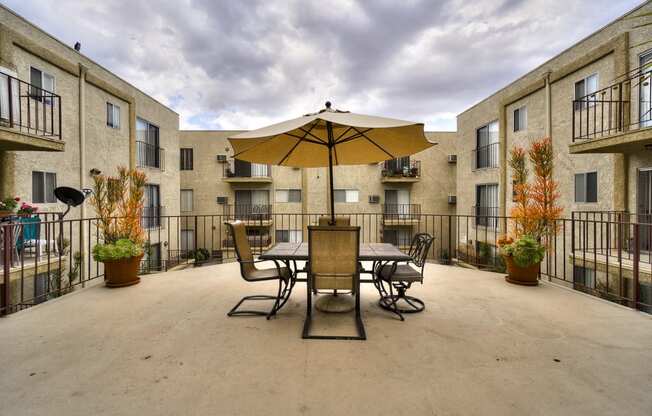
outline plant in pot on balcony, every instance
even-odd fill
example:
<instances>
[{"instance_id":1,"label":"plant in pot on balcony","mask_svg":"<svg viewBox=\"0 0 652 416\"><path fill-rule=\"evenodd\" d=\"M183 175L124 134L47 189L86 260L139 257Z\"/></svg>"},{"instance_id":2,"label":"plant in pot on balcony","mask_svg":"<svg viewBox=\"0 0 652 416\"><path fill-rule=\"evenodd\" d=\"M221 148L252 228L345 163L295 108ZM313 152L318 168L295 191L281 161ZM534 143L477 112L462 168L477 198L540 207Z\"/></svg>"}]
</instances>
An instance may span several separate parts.
<instances>
[{"instance_id":1,"label":"plant in pot on balcony","mask_svg":"<svg viewBox=\"0 0 652 416\"><path fill-rule=\"evenodd\" d=\"M12 215L16 209L19 201L21 200L18 196L13 198L6 198L0 201L0 218Z\"/></svg>"},{"instance_id":2,"label":"plant in pot on balcony","mask_svg":"<svg viewBox=\"0 0 652 416\"><path fill-rule=\"evenodd\" d=\"M534 183L529 185L525 150L519 147L513 148L510 152L509 165L512 170L512 177L514 189L515 205L511 211L513 225L512 232L513 236L501 238L498 243L507 267L507 282L524 285L538 285L537 277L540 263L543 259L547 249L556 236L558 225L558 220L562 210L557 204L559 196L558 185L553 179L553 155L552 142L550 138L545 138L533 143L527 154L534 170Z\"/></svg>"},{"instance_id":3,"label":"plant in pot on balcony","mask_svg":"<svg viewBox=\"0 0 652 416\"><path fill-rule=\"evenodd\" d=\"M144 234L141 223L144 188L146 181L146 175L140 171L119 167L118 176L94 175L94 193L90 200L97 213L99 229L103 243L96 244L93 248L93 256L95 260L104 263L106 287L119 287L128 286L139 283L138 270L144 254Z\"/></svg>"}]
</instances>

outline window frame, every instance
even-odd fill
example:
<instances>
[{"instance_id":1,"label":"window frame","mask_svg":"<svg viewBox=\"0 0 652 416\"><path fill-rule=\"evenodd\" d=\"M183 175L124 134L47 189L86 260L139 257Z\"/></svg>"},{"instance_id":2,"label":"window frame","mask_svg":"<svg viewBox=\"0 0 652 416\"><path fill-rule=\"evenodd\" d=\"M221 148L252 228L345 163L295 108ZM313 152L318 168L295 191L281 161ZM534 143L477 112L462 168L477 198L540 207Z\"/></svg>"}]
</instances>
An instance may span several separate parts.
<instances>
[{"instance_id":1,"label":"window frame","mask_svg":"<svg viewBox=\"0 0 652 416\"><path fill-rule=\"evenodd\" d=\"M597 97L597 93L599 90L599 72L596 71L574 82L573 86L574 88L573 95L576 102L576 106L575 110L581 110L587 107L587 101L580 101L578 104L577 101L584 97L592 95L592 101L588 101L588 107L592 107L596 104L595 101ZM587 92L588 81L591 77L595 77L596 83L595 91ZM584 90L582 95L578 97L577 91L577 87L579 83L583 83Z\"/></svg>"},{"instance_id":2,"label":"window frame","mask_svg":"<svg viewBox=\"0 0 652 416\"><path fill-rule=\"evenodd\" d=\"M30 98L40 102L42 102L46 105L52 105L52 99L49 97L44 97L43 90L52 94L56 94L56 78L54 74L50 73L39 68L34 66L30 65L30 86L34 86L30 90L28 94ZM44 88L44 79L46 76L52 78L52 89L50 90ZM38 71L40 74L39 86L35 85L32 75L33 71ZM40 88L40 93L35 92L34 88Z\"/></svg>"},{"instance_id":3,"label":"window frame","mask_svg":"<svg viewBox=\"0 0 652 416\"><path fill-rule=\"evenodd\" d=\"M513 132L519 132L527 130L528 121L528 117L527 105L524 104L517 108L513 112Z\"/></svg>"},{"instance_id":4,"label":"window frame","mask_svg":"<svg viewBox=\"0 0 652 416\"><path fill-rule=\"evenodd\" d=\"M117 105L111 102L107 101L107 121L106 123L107 127L114 129L120 129L121 125L120 106ZM116 121L116 113L117 115L117 124ZM112 116L109 118L109 114Z\"/></svg>"},{"instance_id":5,"label":"window frame","mask_svg":"<svg viewBox=\"0 0 652 416\"><path fill-rule=\"evenodd\" d=\"M185 213L194 211L194 190L190 188L185 188L187 189L180 189L180 212L184 212ZM184 205L183 203L184 199L183 197L184 193L188 193L189 192L191 196L190 199L190 209L188 210L184 209Z\"/></svg>"},{"instance_id":6,"label":"window frame","mask_svg":"<svg viewBox=\"0 0 652 416\"><path fill-rule=\"evenodd\" d=\"M475 137L475 148L474 146L475 155L473 163L473 170L492 169L499 167L500 163L499 147L500 137L500 125L499 120L493 120L481 126L476 128ZM482 145L479 143L482 141L480 134L483 129L486 129L487 133L487 143ZM484 163L481 167L480 159L482 161L482 150L486 152ZM492 141L492 127L496 125L495 132L495 141Z\"/></svg>"},{"instance_id":7,"label":"window frame","mask_svg":"<svg viewBox=\"0 0 652 416\"><path fill-rule=\"evenodd\" d=\"M597 169L592 171L574 173L574 203L579 204L594 204L598 203L599 199L599 188L598 173ZM588 200L589 192L589 185L588 178L590 174L595 174L595 200L590 201ZM577 181L579 176L583 177L583 200L578 200L578 186Z\"/></svg>"},{"instance_id":8,"label":"window frame","mask_svg":"<svg viewBox=\"0 0 652 416\"><path fill-rule=\"evenodd\" d=\"M56 187L57 181L57 176L56 172L40 171L32 170L32 194L31 203L37 204L56 203L57 200L53 192ZM34 175L39 173L41 176L40 180L43 191L42 198L35 198L36 194L34 187L35 180ZM53 179L52 193L48 194L47 182L48 175L52 175Z\"/></svg>"},{"instance_id":9,"label":"window frame","mask_svg":"<svg viewBox=\"0 0 652 416\"><path fill-rule=\"evenodd\" d=\"M302 203L302 192L300 188L282 188L275 190L275 202L280 203ZM295 197L298 192L299 200L292 200L291 196L294 192ZM279 193L284 194L285 192L286 198L279 198Z\"/></svg>"},{"instance_id":10,"label":"window frame","mask_svg":"<svg viewBox=\"0 0 652 416\"><path fill-rule=\"evenodd\" d=\"M359 189L351 188L340 188L338 189L334 189L333 192L334 203L359 203L360 199L360 193ZM347 198L348 192L355 192L356 194L356 200L354 201L348 201ZM339 202L336 196L339 192L344 192L344 200Z\"/></svg>"},{"instance_id":11,"label":"window frame","mask_svg":"<svg viewBox=\"0 0 652 416\"><path fill-rule=\"evenodd\" d=\"M190 171L194 170L194 148L189 148L185 147L180 149L180 171ZM190 156L189 158L187 157L188 153Z\"/></svg>"}]
</instances>

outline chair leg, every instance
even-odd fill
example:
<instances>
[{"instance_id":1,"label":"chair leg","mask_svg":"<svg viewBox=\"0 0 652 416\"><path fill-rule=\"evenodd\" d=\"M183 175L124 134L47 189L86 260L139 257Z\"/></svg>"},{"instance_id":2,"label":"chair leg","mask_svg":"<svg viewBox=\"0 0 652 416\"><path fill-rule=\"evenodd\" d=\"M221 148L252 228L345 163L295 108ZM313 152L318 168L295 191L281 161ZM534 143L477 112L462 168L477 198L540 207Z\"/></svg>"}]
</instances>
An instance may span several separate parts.
<instances>
[{"instance_id":1,"label":"chair leg","mask_svg":"<svg viewBox=\"0 0 652 416\"><path fill-rule=\"evenodd\" d=\"M378 303L380 307L393 313L397 315L401 321L404 321L404 318L396 304L398 297L397 295L394 295L393 289L393 285L389 282L385 282L380 278L378 282L379 288L380 298ZM384 284L386 283L389 287L389 292L386 290Z\"/></svg>"},{"instance_id":2,"label":"chair leg","mask_svg":"<svg viewBox=\"0 0 652 416\"><path fill-rule=\"evenodd\" d=\"M306 305L307 307L306 312L306 316L303 329L302 336L303 339L311 338L309 334L312 321L312 287L311 289L310 279L308 279L307 284L307 298Z\"/></svg>"},{"instance_id":3,"label":"chair leg","mask_svg":"<svg viewBox=\"0 0 652 416\"><path fill-rule=\"evenodd\" d=\"M276 313L286 302L290 295L291 289L289 286L291 282L285 282L283 279L279 279L279 287L276 296L268 295L258 295L244 296L226 315L230 317L235 316L265 316L269 319L276 314ZM273 300L274 302L272 308L268 311L246 309L240 310L239 309L242 304L247 301L268 301Z\"/></svg>"}]
</instances>

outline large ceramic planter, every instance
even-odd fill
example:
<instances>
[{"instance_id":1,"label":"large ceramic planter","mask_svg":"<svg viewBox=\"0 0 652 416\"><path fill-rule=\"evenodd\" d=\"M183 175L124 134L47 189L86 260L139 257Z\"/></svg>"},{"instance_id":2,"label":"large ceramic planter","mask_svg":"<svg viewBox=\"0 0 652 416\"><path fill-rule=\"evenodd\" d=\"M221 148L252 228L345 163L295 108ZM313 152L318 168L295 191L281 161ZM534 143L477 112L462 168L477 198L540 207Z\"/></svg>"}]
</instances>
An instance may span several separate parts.
<instances>
[{"instance_id":1,"label":"large ceramic planter","mask_svg":"<svg viewBox=\"0 0 652 416\"><path fill-rule=\"evenodd\" d=\"M141 255L121 260L104 262L105 270L105 283L107 287L123 287L133 285L139 283L140 279L138 273L143 254Z\"/></svg>"},{"instance_id":2,"label":"large ceramic planter","mask_svg":"<svg viewBox=\"0 0 652 416\"><path fill-rule=\"evenodd\" d=\"M521 267L516 264L511 256L503 256L505 261L508 275L505 278L507 282L520 285L530 286L534 286L538 285L538 279L539 263L536 263L528 267Z\"/></svg>"}]
</instances>

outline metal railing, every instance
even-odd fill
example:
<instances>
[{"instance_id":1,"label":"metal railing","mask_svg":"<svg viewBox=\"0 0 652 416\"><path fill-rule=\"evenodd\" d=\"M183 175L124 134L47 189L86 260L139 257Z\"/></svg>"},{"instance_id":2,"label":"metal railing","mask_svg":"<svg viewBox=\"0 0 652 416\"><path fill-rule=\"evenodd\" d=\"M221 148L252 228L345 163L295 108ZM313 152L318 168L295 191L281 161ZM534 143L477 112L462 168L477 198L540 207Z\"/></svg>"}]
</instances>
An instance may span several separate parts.
<instances>
[{"instance_id":1,"label":"metal railing","mask_svg":"<svg viewBox=\"0 0 652 416\"><path fill-rule=\"evenodd\" d=\"M648 65L644 67L634 69L610 86L573 100L572 105L572 141L602 138L628 131L652 126L652 79L652 67Z\"/></svg>"},{"instance_id":2,"label":"metal railing","mask_svg":"<svg viewBox=\"0 0 652 416\"><path fill-rule=\"evenodd\" d=\"M493 229L498 228L499 222L499 208L497 207L477 206L473 206L474 220L474 225L482 227L493 228Z\"/></svg>"},{"instance_id":3,"label":"metal railing","mask_svg":"<svg viewBox=\"0 0 652 416\"><path fill-rule=\"evenodd\" d=\"M573 216L556 221L557 236L547 242L547 253L540 267L540 279L549 281L643 311L652 312L652 279L650 267L652 224L623 221L605 214L603 219ZM0 224L0 313L10 313L73 291L103 277L103 265L92 258L92 248L98 242L99 228L97 218L80 220L43 220L36 224L9 222ZM428 254L428 261L471 265L480 269L505 273L505 265L496 244L500 236L513 228L512 219L501 216L491 217L497 228L475 227L478 216L420 213L418 222L402 228L403 232L390 235L382 213L337 213L349 218L351 224L360 227L360 239L362 243L390 242L405 250L414 234L425 232L434 236L434 242ZM145 229L145 238L151 245L158 244L156 258L143 265L143 272L162 271L187 263L195 263L189 250L207 250L210 263L235 260L235 252L224 222L233 219L233 215L215 213L214 215L160 216L160 227ZM325 213L269 214L272 224L267 232L251 237L253 254L260 254L274 240L275 230L301 230L305 233L308 225L316 224ZM182 230L192 230L192 241L181 240ZM20 235L33 237L20 239Z\"/></svg>"},{"instance_id":4,"label":"metal railing","mask_svg":"<svg viewBox=\"0 0 652 416\"><path fill-rule=\"evenodd\" d=\"M472 150L471 154L472 164L472 169L476 170L479 169L491 168L495 168L499 166L499 143L494 143L487 145L478 147Z\"/></svg>"},{"instance_id":5,"label":"metal railing","mask_svg":"<svg viewBox=\"0 0 652 416\"><path fill-rule=\"evenodd\" d=\"M62 140L61 129L61 97L54 93L28 83L5 73L0 72L0 126L8 127L22 133L40 136L51 139Z\"/></svg>"},{"instance_id":6,"label":"metal railing","mask_svg":"<svg viewBox=\"0 0 652 416\"><path fill-rule=\"evenodd\" d=\"M225 163L222 164L223 174L223 178L271 178L271 165L259 164L241 161L236 162L236 161L232 159Z\"/></svg>"},{"instance_id":7,"label":"metal railing","mask_svg":"<svg viewBox=\"0 0 652 416\"><path fill-rule=\"evenodd\" d=\"M419 220L421 215L421 204L383 204L382 208L383 220L386 221L412 221Z\"/></svg>"},{"instance_id":8,"label":"metal railing","mask_svg":"<svg viewBox=\"0 0 652 416\"><path fill-rule=\"evenodd\" d=\"M417 160L412 160L394 159L386 161L381 164L382 169L380 174L384 177L393 178L419 178L421 175L421 161Z\"/></svg>"},{"instance_id":9,"label":"metal railing","mask_svg":"<svg viewBox=\"0 0 652 416\"><path fill-rule=\"evenodd\" d=\"M268 204L238 204L234 205L223 205L223 214L232 219L246 221L268 221L272 219L272 205Z\"/></svg>"},{"instance_id":10,"label":"metal railing","mask_svg":"<svg viewBox=\"0 0 652 416\"><path fill-rule=\"evenodd\" d=\"M141 141L136 141L137 149L137 166L142 167L157 168L155 169L165 170L165 149L155 145Z\"/></svg>"},{"instance_id":11,"label":"metal railing","mask_svg":"<svg viewBox=\"0 0 652 416\"><path fill-rule=\"evenodd\" d=\"M143 208L143 212L141 218L141 226L146 229L160 227L164 225L160 218L164 215L164 206L151 206Z\"/></svg>"}]
</instances>

